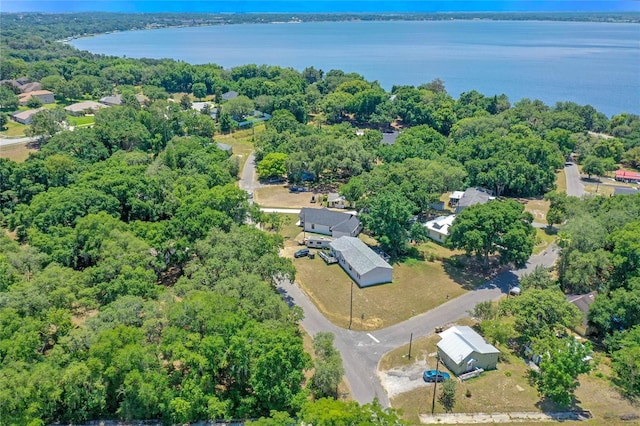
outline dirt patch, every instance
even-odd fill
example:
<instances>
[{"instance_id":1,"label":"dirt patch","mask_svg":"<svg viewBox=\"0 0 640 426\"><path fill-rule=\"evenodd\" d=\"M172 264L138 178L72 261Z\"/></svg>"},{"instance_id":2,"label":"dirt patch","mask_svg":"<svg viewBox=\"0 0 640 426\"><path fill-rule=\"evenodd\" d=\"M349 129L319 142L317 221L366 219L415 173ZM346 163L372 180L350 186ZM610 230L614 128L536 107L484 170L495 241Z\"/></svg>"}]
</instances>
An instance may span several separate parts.
<instances>
[{"instance_id":1,"label":"dirt patch","mask_svg":"<svg viewBox=\"0 0 640 426\"><path fill-rule=\"evenodd\" d=\"M25 161L28 157L30 153L38 151L37 150L28 148L25 144L16 144L0 146L0 158L7 158L16 162L21 162Z\"/></svg>"},{"instance_id":2,"label":"dirt patch","mask_svg":"<svg viewBox=\"0 0 640 426\"><path fill-rule=\"evenodd\" d=\"M315 203L310 203L313 192L290 192L288 187L283 184L273 184L257 189L254 194L254 199L263 207L299 208L306 207L313 207L318 208L323 207Z\"/></svg>"},{"instance_id":3,"label":"dirt patch","mask_svg":"<svg viewBox=\"0 0 640 426\"><path fill-rule=\"evenodd\" d=\"M422 377L424 370L430 369L427 360L427 356L423 355L420 359L416 359L414 363L378 372L378 375L382 385L388 394L389 398L393 398L400 394L420 388L424 388L432 386L425 382Z\"/></svg>"}]
</instances>

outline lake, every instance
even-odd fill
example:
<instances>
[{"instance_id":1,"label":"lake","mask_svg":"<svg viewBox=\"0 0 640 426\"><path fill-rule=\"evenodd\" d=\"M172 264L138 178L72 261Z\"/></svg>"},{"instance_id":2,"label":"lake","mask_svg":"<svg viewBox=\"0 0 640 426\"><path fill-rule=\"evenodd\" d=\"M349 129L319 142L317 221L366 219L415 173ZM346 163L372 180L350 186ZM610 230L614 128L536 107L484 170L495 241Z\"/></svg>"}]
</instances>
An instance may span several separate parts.
<instances>
[{"instance_id":1,"label":"lake","mask_svg":"<svg viewBox=\"0 0 640 426\"><path fill-rule=\"evenodd\" d=\"M513 103L523 98L539 99L551 106L560 101L571 101L582 105L589 104L609 116L623 112L640 113L640 25L581 22L461 20L445 21L423 21L335 22L229 25L120 32L73 40L69 43L80 49L103 54L136 58L171 58L195 64L216 63L226 68L252 63L292 67L300 71L309 66L327 71L333 69L360 73L369 81L377 80L388 91L394 85L419 85L440 77L451 95L457 98L462 92L476 90L488 96L505 93Z\"/></svg>"}]
</instances>

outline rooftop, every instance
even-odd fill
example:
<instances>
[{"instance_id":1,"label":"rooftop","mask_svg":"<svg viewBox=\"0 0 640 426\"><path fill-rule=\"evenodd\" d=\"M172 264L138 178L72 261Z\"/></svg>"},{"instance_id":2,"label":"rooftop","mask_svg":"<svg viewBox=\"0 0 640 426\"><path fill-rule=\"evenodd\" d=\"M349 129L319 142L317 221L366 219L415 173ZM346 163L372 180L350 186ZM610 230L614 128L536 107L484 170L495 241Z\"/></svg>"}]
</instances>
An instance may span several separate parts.
<instances>
[{"instance_id":1,"label":"rooftop","mask_svg":"<svg viewBox=\"0 0 640 426\"><path fill-rule=\"evenodd\" d=\"M81 112L87 110L94 110L107 107L106 105L93 101L89 100L72 104L64 108L66 111L73 112Z\"/></svg>"},{"instance_id":2,"label":"rooftop","mask_svg":"<svg viewBox=\"0 0 640 426\"><path fill-rule=\"evenodd\" d=\"M301 209L299 217L300 216L302 222L314 223L320 225L329 226L333 230L350 233L360 227L360 221L355 214L346 213L333 211L326 208L318 209L305 207Z\"/></svg>"},{"instance_id":3,"label":"rooftop","mask_svg":"<svg viewBox=\"0 0 640 426\"><path fill-rule=\"evenodd\" d=\"M445 234L448 233L448 229L452 224L456 217L455 215L450 215L448 216L440 216L432 220L425 223L424 226L429 229L433 229Z\"/></svg>"},{"instance_id":4,"label":"rooftop","mask_svg":"<svg viewBox=\"0 0 640 426\"><path fill-rule=\"evenodd\" d=\"M440 333L441 340L436 345L451 358L455 362L459 364L465 360L470 355L474 352L482 354L499 353L500 351L492 345L487 343L482 336L475 332L471 327L465 326L454 326Z\"/></svg>"},{"instance_id":5,"label":"rooftop","mask_svg":"<svg viewBox=\"0 0 640 426\"><path fill-rule=\"evenodd\" d=\"M377 268L394 269L361 240L355 237L342 236L330 243L330 247L334 250L340 252L345 260L355 271L361 275L365 274Z\"/></svg>"},{"instance_id":6,"label":"rooftop","mask_svg":"<svg viewBox=\"0 0 640 426\"><path fill-rule=\"evenodd\" d=\"M468 188L464 193L460 200L458 204L459 207L467 207L478 204L484 204L491 200L496 199L486 191L480 188Z\"/></svg>"}]
</instances>

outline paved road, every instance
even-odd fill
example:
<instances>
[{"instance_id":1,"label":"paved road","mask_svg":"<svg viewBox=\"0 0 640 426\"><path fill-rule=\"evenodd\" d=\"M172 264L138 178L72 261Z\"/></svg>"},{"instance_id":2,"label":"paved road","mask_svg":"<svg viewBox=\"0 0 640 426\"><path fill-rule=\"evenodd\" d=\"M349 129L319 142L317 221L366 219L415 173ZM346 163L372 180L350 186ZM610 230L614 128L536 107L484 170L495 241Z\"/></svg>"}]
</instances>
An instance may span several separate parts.
<instances>
[{"instance_id":1,"label":"paved road","mask_svg":"<svg viewBox=\"0 0 640 426\"><path fill-rule=\"evenodd\" d=\"M566 178L566 189L567 195L572 196L581 197L586 194L577 165L575 163L571 163L571 165L567 165L564 169Z\"/></svg>"},{"instance_id":2,"label":"paved road","mask_svg":"<svg viewBox=\"0 0 640 426\"><path fill-rule=\"evenodd\" d=\"M24 144L32 142L38 139L36 138L38 137L25 137L21 138L9 139L4 138L0 138L0 146L11 145L20 144Z\"/></svg>"},{"instance_id":3,"label":"paved road","mask_svg":"<svg viewBox=\"0 0 640 426\"><path fill-rule=\"evenodd\" d=\"M346 377L350 385L353 399L363 404L371 402L376 396L384 406L389 406L389 400L377 376L378 363L384 354L397 347L408 343L411 332L415 339L432 334L436 326L442 326L467 316L478 302L497 299L508 293L509 289L517 283L520 276L531 271L538 265L551 266L557 258L558 250L557 246L551 246L548 250L530 259L525 268L506 272L494 278L482 287L454 299L432 310L390 327L369 333L346 330L332 324L324 317L296 284L286 283L279 285L278 290L289 303L303 308L305 315L302 325L312 336L321 331L332 332L335 336L335 346L341 353L346 373Z\"/></svg>"}]
</instances>

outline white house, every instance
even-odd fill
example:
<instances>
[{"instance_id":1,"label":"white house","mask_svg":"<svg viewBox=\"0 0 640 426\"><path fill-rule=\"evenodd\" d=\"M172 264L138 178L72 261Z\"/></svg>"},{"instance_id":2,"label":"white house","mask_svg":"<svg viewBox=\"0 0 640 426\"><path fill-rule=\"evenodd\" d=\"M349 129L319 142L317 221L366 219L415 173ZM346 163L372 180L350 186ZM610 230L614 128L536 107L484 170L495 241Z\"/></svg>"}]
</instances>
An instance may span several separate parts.
<instances>
[{"instance_id":1,"label":"white house","mask_svg":"<svg viewBox=\"0 0 640 426\"><path fill-rule=\"evenodd\" d=\"M341 266L353 280L357 283L359 287L365 287L384 283L388 283L392 281L392 276L393 268L377 254L363 242L358 238L346 236L342 236L329 244L332 255L336 258Z\"/></svg>"},{"instance_id":2,"label":"white house","mask_svg":"<svg viewBox=\"0 0 640 426\"><path fill-rule=\"evenodd\" d=\"M329 208L344 209L346 206L346 200L344 196L341 196L337 193L328 193L327 200L327 204Z\"/></svg>"},{"instance_id":3,"label":"white house","mask_svg":"<svg viewBox=\"0 0 640 426\"><path fill-rule=\"evenodd\" d=\"M72 115L77 116L83 116L87 113L94 114L100 109L108 107L107 105L93 101L89 100L72 104L64 108L66 112Z\"/></svg>"},{"instance_id":4,"label":"white house","mask_svg":"<svg viewBox=\"0 0 640 426\"><path fill-rule=\"evenodd\" d=\"M444 242L447 237L449 232L449 228L452 224L455 219L456 215L451 215L447 216L440 216L432 220L425 223L424 225L428 232L428 236L432 239L439 242Z\"/></svg>"},{"instance_id":5,"label":"white house","mask_svg":"<svg viewBox=\"0 0 640 426\"><path fill-rule=\"evenodd\" d=\"M299 215L300 219L300 226L303 226L305 232L317 233L331 236L335 238L346 236L354 237L358 235L362 229L362 224L356 215L347 213L332 211L325 208L320 209L310 208L302 208Z\"/></svg>"},{"instance_id":6,"label":"white house","mask_svg":"<svg viewBox=\"0 0 640 426\"><path fill-rule=\"evenodd\" d=\"M498 355L500 351L492 345L486 342L483 337L474 331L471 327L465 326L453 326L439 334L441 339L437 344L438 355L450 371L457 375L479 368L486 370L495 369L498 361Z\"/></svg>"}]
</instances>

